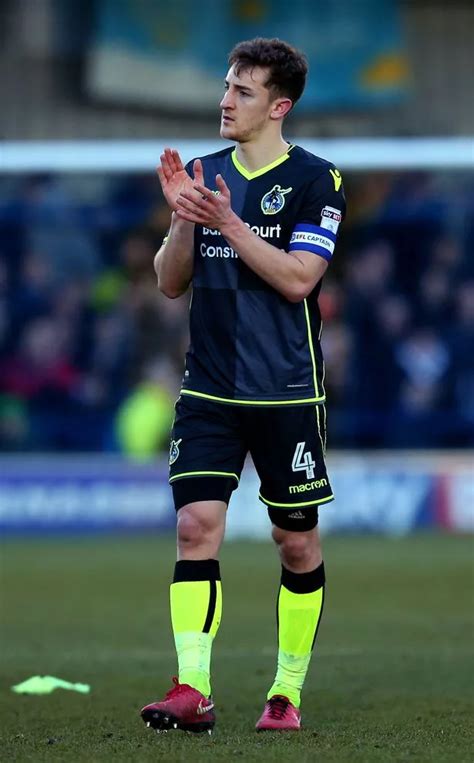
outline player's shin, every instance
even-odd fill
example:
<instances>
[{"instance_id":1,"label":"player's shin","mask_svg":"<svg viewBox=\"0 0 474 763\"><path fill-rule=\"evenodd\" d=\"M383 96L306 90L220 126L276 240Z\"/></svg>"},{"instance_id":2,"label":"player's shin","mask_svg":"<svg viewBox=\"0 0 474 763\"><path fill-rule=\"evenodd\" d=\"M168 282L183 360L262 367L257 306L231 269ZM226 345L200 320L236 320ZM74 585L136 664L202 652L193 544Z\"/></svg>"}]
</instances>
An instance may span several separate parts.
<instances>
[{"instance_id":1,"label":"player's shin","mask_svg":"<svg viewBox=\"0 0 474 763\"><path fill-rule=\"evenodd\" d=\"M283 567L277 605L278 643L278 665L275 680L267 696L267 700L276 695L286 696L295 707L300 707L300 695L307 672L323 609L325 576L323 563L314 570L306 573L294 573Z\"/></svg>"},{"instance_id":2,"label":"player's shin","mask_svg":"<svg viewBox=\"0 0 474 763\"><path fill-rule=\"evenodd\" d=\"M216 559L200 560L199 561L185 560L176 562L174 577L170 590L171 619L178 659L179 683L188 684L207 696L211 694L210 681L210 667L212 644L220 623L222 608L222 594L219 563Z\"/></svg>"}]
</instances>

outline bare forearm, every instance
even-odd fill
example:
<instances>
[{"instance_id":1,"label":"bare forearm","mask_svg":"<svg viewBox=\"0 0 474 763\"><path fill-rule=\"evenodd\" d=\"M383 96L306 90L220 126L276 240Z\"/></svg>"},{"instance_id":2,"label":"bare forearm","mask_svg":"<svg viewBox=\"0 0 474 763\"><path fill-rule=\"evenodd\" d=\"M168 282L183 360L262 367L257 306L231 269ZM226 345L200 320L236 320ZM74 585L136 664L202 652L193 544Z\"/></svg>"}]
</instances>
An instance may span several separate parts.
<instances>
[{"instance_id":1,"label":"bare forearm","mask_svg":"<svg viewBox=\"0 0 474 763\"><path fill-rule=\"evenodd\" d=\"M270 244L252 232L237 215L233 215L231 221L220 229L222 234L244 262L259 276L290 301L299 302L307 295L313 286L314 274L308 274L308 270L304 262L295 255L286 252ZM326 269L326 265L322 259L320 278Z\"/></svg>"},{"instance_id":2,"label":"bare forearm","mask_svg":"<svg viewBox=\"0 0 474 763\"><path fill-rule=\"evenodd\" d=\"M192 278L193 270L193 258L194 224L181 220L173 213L170 230L167 239L156 255L154 261L154 268L157 275L159 289L167 296L171 298L178 297L186 291Z\"/></svg>"}]
</instances>

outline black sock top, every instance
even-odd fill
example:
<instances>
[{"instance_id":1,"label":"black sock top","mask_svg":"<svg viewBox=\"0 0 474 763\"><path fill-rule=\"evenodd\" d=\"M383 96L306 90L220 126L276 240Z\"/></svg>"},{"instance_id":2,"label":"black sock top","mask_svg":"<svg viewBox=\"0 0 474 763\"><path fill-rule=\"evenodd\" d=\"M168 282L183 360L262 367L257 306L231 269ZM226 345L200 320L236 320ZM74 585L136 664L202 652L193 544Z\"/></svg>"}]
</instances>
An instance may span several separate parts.
<instances>
[{"instance_id":1,"label":"black sock top","mask_svg":"<svg viewBox=\"0 0 474 763\"><path fill-rule=\"evenodd\" d=\"M220 572L219 561L215 559L208 559L204 560L184 560L176 562L173 579L173 583L191 581L221 580Z\"/></svg>"},{"instance_id":2,"label":"black sock top","mask_svg":"<svg viewBox=\"0 0 474 763\"><path fill-rule=\"evenodd\" d=\"M317 568L309 572L301 573L295 573L282 566L281 580L281 584L291 592L303 594L306 593L311 593L322 588L325 582L325 578L324 563L321 563Z\"/></svg>"}]
</instances>

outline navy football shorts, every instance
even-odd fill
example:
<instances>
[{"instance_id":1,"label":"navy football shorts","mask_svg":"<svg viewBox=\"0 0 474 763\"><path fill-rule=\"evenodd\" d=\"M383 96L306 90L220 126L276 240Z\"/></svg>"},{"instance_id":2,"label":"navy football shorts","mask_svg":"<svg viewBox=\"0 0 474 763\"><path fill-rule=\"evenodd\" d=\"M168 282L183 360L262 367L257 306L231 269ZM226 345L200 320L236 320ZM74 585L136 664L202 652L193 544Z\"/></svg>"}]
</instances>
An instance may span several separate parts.
<instances>
[{"instance_id":1,"label":"navy football shorts","mask_svg":"<svg viewBox=\"0 0 474 763\"><path fill-rule=\"evenodd\" d=\"M222 404L187 395L181 395L177 402L170 449L170 481L173 491L176 510L188 503L205 500L221 500L228 503L232 492L238 485L246 456L250 452L260 481L259 499L268 507L270 517L276 525L285 529L310 529L317 524L317 507L334 499L325 466L326 415L324 406L305 405L260 407Z\"/></svg>"}]
</instances>

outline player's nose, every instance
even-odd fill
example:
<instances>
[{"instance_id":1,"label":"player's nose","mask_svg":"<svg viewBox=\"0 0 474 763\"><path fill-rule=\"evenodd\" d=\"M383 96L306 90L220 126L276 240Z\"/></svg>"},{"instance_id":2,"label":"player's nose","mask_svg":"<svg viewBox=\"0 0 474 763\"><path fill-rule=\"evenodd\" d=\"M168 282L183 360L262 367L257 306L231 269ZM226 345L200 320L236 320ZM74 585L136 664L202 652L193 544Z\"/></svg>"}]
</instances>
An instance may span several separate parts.
<instances>
[{"instance_id":1,"label":"player's nose","mask_svg":"<svg viewBox=\"0 0 474 763\"><path fill-rule=\"evenodd\" d=\"M223 109L230 109L234 108L234 104L233 97L230 93L231 92L227 90L224 94L224 95L220 103L220 108Z\"/></svg>"}]
</instances>

